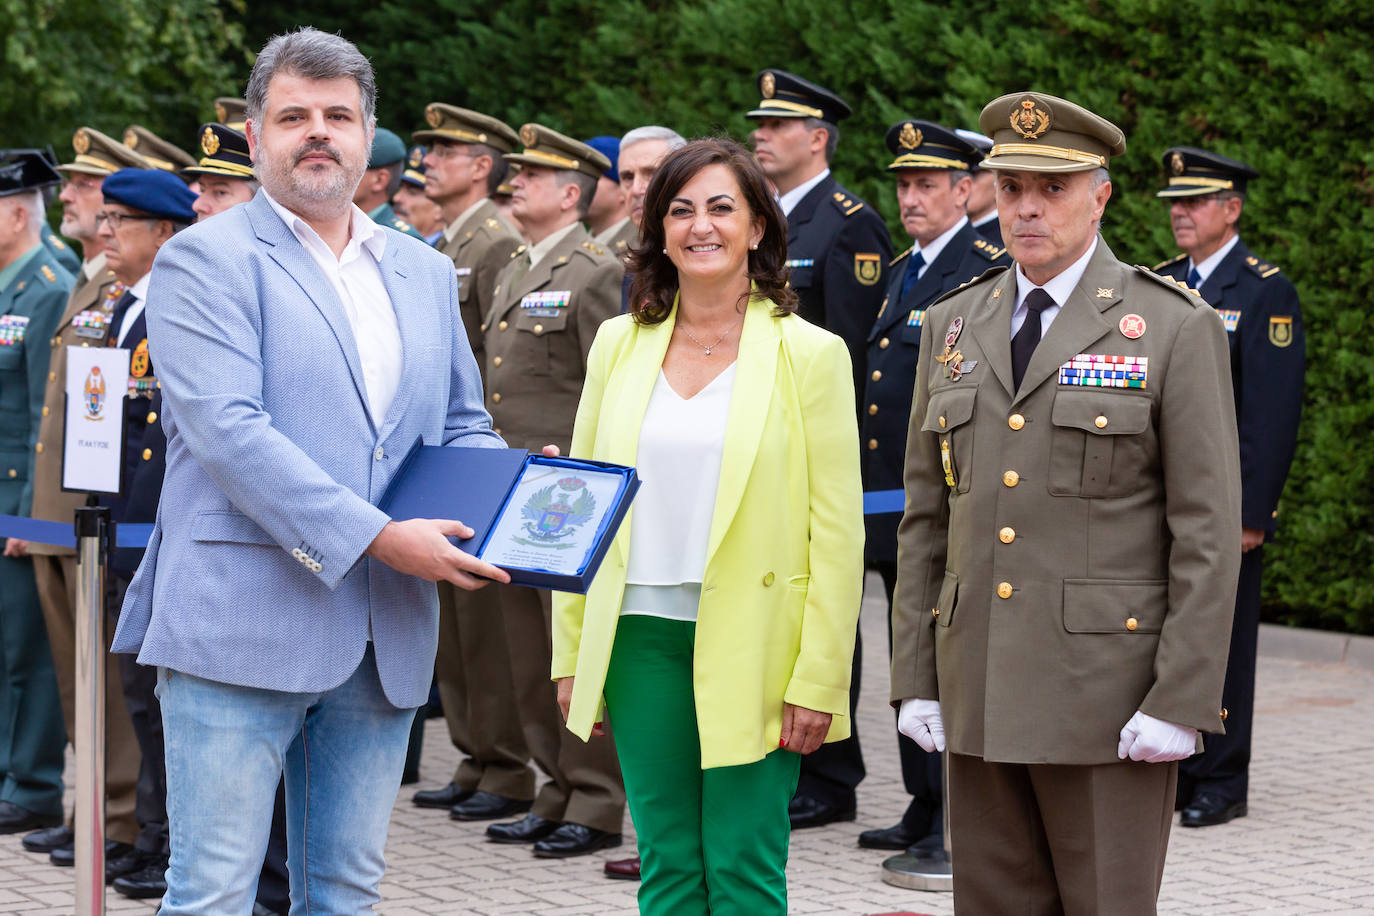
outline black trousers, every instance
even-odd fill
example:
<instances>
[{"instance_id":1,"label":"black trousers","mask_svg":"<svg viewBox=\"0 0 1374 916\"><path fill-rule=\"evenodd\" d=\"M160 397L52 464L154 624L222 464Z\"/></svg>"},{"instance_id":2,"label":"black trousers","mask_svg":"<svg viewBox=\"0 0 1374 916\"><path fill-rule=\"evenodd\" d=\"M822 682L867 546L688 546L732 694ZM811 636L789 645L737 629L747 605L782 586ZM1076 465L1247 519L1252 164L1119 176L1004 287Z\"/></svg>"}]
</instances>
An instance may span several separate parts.
<instances>
[{"instance_id":1,"label":"black trousers","mask_svg":"<svg viewBox=\"0 0 1374 916\"><path fill-rule=\"evenodd\" d=\"M1263 546L1242 554L1235 610L1222 703L1227 712L1224 735L1204 735L1204 753L1181 760L1178 790L1180 801L1186 803L1202 792L1213 792L1232 802L1246 802L1248 793L1248 770L1251 754L1258 629L1260 614Z\"/></svg>"},{"instance_id":2,"label":"black trousers","mask_svg":"<svg viewBox=\"0 0 1374 916\"><path fill-rule=\"evenodd\" d=\"M940 754L925 751L911 739L898 733L899 756L904 788L913 797L902 817L902 822L908 833L929 838L925 845L940 845L943 841L943 768ZM896 575L896 563L877 563L873 566L881 575L886 593L888 610L888 641L890 658L892 646L891 608L895 589Z\"/></svg>"}]
</instances>

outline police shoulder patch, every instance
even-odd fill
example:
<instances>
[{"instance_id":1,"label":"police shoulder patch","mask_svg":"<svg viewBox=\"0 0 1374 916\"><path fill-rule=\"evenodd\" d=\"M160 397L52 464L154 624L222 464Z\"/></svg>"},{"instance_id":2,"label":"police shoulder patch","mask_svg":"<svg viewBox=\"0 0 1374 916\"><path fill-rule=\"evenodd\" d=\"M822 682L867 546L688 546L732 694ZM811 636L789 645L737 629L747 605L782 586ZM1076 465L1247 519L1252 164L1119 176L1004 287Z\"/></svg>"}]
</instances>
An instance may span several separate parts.
<instances>
[{"instance_id":1,"label":"police shoulder patch","mask_svg":"<svg viewBox=\"0 0 1374 916\"><path fill-rule=\"evenodd\" d=\"M850 216L864 208L865 204L846 190L837 187L831 198L831 203L846 217Z\"/></svg>"},{"instance_id":2,"label":"police shoulder patch","mask_svg":"<svg viewBox=\"0 0 1374 916\"><path fill-rule=\"evenodd\" d=\"M1260 260L1252 256L1245 258L1245 263L1247 268L1261 278L1267 279L1281 272L1279 267Z\"/></svg>"},{"instance_id":3,"label":"police shoulder patch","mask_svg":"<svg viewBox=\"0 0 1374 916\"><path fill-rule=\"evenodd\" d=\"M975 252L990 261L995 261L1005 253L1006 249L995 245L981 238L975 240L973 244L973 248Z\"/></svg>"},{"instance_id":4,"label":"police shoulder patch","mask_svg":"<svg viewBox=\"0 0 1374 916\"><path fill-rule=\"evenodd\" d=\"M1174 257L1166 260L1156 265L1151 269L1156 272L1185 260L1189 256L1185 253L1181 253Z\"/></svg>"},{"instance_id":5,"label":"police shoulder patch","mask_svg":"<svg viewBox=\"0 0 1374 916\"><path fill-rule=\"evenodd\" d=\"M57 279L56 275L46 263L40 266L40 270L45 279L50 283L55 283Z\"/></svg>"}]
</instances>

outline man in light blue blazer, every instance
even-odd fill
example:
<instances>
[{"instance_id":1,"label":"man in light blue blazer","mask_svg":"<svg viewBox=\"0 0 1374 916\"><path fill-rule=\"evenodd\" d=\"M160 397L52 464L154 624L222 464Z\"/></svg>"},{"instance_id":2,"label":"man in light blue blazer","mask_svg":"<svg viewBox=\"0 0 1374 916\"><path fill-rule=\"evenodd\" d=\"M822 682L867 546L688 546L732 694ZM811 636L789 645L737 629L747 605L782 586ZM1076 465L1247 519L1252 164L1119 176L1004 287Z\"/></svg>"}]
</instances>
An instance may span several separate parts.
<instances>
[{"instance_id":1,"label":"man in light blue blazer","mask_svg":"<svg viewBox=\"0 0 1374 916\"><path fill-rule=\"evenodd\" d=\"M421 242L376 225L350 202L366 164L374 124L375 86L369 62L347 40L308 28L273 38L258 56L248 86L248 136L261 191L252 201L189 228L160 249L146 304L150 350L159 367L167 448L166 478L155 531L123 607L114 647L159 668L157 693L163 708L172 845L163 915L250 913L279 777L285 771L292 912L366 913L377 900L389 815L399 786L413 709L426 700L436 647L438 579L471 589L508 576L451 546L445 536L471 534L456 520L391 521L376 505L412 443L501 447L484 409L477 371L460 318L451 262Z\"/></svg>"}]
</instances>

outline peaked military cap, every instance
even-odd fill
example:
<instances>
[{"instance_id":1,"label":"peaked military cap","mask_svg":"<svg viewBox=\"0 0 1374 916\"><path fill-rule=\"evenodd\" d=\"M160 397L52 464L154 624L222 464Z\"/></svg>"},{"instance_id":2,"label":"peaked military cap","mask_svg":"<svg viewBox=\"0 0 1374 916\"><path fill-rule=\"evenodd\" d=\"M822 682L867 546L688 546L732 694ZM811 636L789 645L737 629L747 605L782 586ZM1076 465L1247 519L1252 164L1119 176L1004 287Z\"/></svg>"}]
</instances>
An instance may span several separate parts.
<instances>
[{"instance_id":1,"label":"peaked military cap","mask_svg":"<svg viewBox=\"0 0 1374 916\"><path fill-rule=\"evenodd\" d=\"M431 129L412 132L412 141L428 144L440 140L458 143L479 143L494 147L505 153L513 152L520 141L515 131L499 120L484 114L444 103L430 103L425 110L426 119Z\"/></svg>"},{"instance_id":2,"label":"peaked military cap","mask_svg":"<svg viewBox=\"0 0 1374 916\"><path fill-rule=\"evenodd\" d=\"M1073 172L1107 167L1110 158L1124 153L1126 146L1124 133L1109 121L1070 101L1041 93L1025 91L1002 96L987 104L980 115L979 128L994 139L993 146L982 164L983 168L1051 172Z\"/></svg>"},{"instance_id":3,"label":"peaked military cap","mask_svg":"<svg viewBox=\"0 0 1374 916\"><path fill-rule=\"evenodd\" d=\"M1242 162L1198 148L1181 146L1168 149L1163 155L1163 162L1169 177L1167 186L1155 195L1160 198L1199 196L1230 189L1244 194L1249 180L1259 178L1261 173Z\"/></svg>"},{"instance_id":4,"label":"peaked military cap","mask_svg":"<svg viewBox=\"0 0 1374 916\"><path fill-rule=\"evenodd\" d=\"M993 144L992 138L978 132L961 128L956 128L954 132L960 137L970 143L978 150L980 163L982 159L987 153ZM978 171L975 165L974 171Z\"/></svg>"},{"instance_id":5,"label":"peaked military cap","mask_svg":"<svg viewBox=\"0 0 1374 916\"><path fill-rule=\"evenodd\" d=\"M896 158L887 167L888 172L906 169L938 169L971 171L983 157L976 147L953 131L933 122L916 119L907 119L893 125L886 133L886 144Z\"/></svg>"},{"instance_id":6,"label":"peaked military cap","mask_svg":"<svg viewBox=\"0 0 1374 916\"><path fill-rule=\"evenodd\" d=\"M102 193L105 200L139 210L150 215L185 224L195 223L197 215L191 207L197 196L178 178L169 172L155 169L131 169L121 170L110 176L102 184Z\"/></svg>"},{"instance_id":7,"label":"peaked military cap","mask_svg":"<svg viewBox=\"0 0 1374 916\"><path fill-rule=\"evenodd\" d=\"M757 79L761 100L756 108L748 112L746 116L750 118L776 117L781 118L816 118L835 123L851 115L851 109L838 95L816 84L783 70L775 69L765 69L758 74Z\"/></svg>"},{"instance_id":8,"label":"peaked military cap","mask_svg":"<svg viewBox=\"0 0 1374 916\"><path fill-rule=\"evenodd\" d=\"M407 154L406 145L397 134L385 128L377 127L374 131L374 136L371 146L368 168L380 168L404 161Z\"/></svg>"},{"instance_id":9,"label":"peaked military cap","mask_svg":"<svg viewBox=\"0 0 1374 916\"><path fill-rule=\"evenodd\" d=\"M56 167L59 172L87 174L103 177L125 168L147 168L152 167L143 156L100 131L87 127L81 127L74 133L72 143L76 156L74 162Z\"/></svg>"},{"instance_id":10,"label":"peaked military cap","mask_svg":"<svg viewBox=\"0 0 1374 916\"><path fill-rule=\"evenodd\" d=\"M606 156L587 145L539 124L527 123L521 127L519 137L525 148L521 153L508 153L503 157L510 162L549 168L578 171L593 177L598 177L610 167L610 161Z\"/></svg>"},{"instance_id":11,"label":"peaked military cap","mask_svg":"<svg viewBox=\"0 0 1374 916\"><path fill-rule=\"evenodd\" d=\"M196 164L196 160L179 148L139 125L132 125L124 133L124 145L138 152L153 167L174 173Z\"/></svg>"},{"instance_id":12,"label":"peaked military cap","mask_svg":"<svg viewBox=\"0 0 1374 916\"><path fill-rule=\"evenodd\" d=\"M619 138L600 134L585 141L587 145L604 155L610 163L610 167L603 173L608 179L614 182L619 183L618 162L618 155L620 144Z\"/></svg>"},{"instance_id":13,"label":"peaked military cap","mask_svg":"<svg viewBox=\"0 0 1374 916\"><path fill-rule=\"evenodd\" d=\"M254 179L246 135L221 123L202 124L199 133L201 151L203 155L198 164L183 170L185 175L213 175L246 179Z\"/></svg>"},{"instance_id":14,"label":"peaked military cap","mask_svg":"<svg viewBox=\"0 0 1374 916\"><path fill-rule=\"evenodd\" d=\"M233 97L220 97L215 99L214 106L216 117L218 122L240 132L246 132L247 107L246 99Z\"/></svg>"},{"instance_id":15,"label":"peaked military cap","mask_svg":"<svg viewBox=\"0 0 1374 916\"><path fill-rule=\"evenodd\" d=\"M415 145L408 151L406 165L402 177L403 182L423 188L425 181L425 167L423 161L428 149L422 145Z\"/></svg>"},{"instance_id":16,"label":"peaked military cap","mask_svg":"<svg viewBox=\"0 0 1374 916\"><path fill-rule=\"evenodd\" d=\"M7 150L0 153L0 197L13 195L21 192L43 188L59 183L62 178L41 152L30 150Z\"/></svg>"}]
</instances>

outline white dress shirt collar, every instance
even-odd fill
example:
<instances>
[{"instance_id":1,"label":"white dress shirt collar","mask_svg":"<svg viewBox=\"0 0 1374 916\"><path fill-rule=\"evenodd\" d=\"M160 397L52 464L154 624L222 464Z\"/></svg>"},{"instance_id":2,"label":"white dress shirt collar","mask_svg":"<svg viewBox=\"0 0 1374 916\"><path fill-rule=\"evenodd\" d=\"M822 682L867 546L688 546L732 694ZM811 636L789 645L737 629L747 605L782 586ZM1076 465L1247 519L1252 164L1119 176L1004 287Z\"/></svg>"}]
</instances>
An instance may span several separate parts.
<instances>
[{"instance_id":1,"label":"white dress shirt collar","mask_svg":"<svg viewBox=\"0 0 1374 916\"><path fill-rule=\"evenodd\" d=\"M1238 233L1215 252L1196 265L1190 257L1189 262L1190 268L1196 270L1200 277L1198 286L1202 285L1215 270L1223 260L1240 241Z\"/></svg>"},{"instance_id":2,"label":"white dress shirt collar","mask_svg":"<svg viewBox=\"0 0 1374 916\"><path fill-rule=\"evenodd\" d=\"M125 313L117 333L116 346L123 346L129 331L145 308L147 294L150 284L151 270L138 279L126 292L134 297L134 301Z\"/></svg>"},{"instance_id":3,"label":"white dress shirt collar","mask_svg":"<svg viewBox=\"0 0 1374 916\"><path fill-rule=\"evenodd\" d=\"M385 250L386 238L381 229L357 206L350 203L351 216L349 241L342 253L336 257L321 237L304 219L275 200L264 188L262 194L280 217L312 255L326 254L337 263L341 265L357 257L360 248L365 248L375 261L379 262Z\"/></svg>"},{"instance_id":4,"label":"white dress shirt collar","mask_svg":"<svg viewBox=\"0 0 1374 916\"><path fill-rule=\"evenodd\" d=\"M998 211L995 207L992 211L980 218L972 225L976 228L986 225L991 222L997 221L999 217Z\"/></svg>"},{"instance_id":5,"label":"white dress shirt collar","mask_svg":"<svg viewBox=\"0 0 1374 916\"><path fill-rule=\"evenodd\" d=\"M778 196L778 202L784 216L788 216L798 203L817 185L830 175L830 170L827 166L820 173L798 186Z\"/></svg>"},{"instance_id":6,"label":"white dress shirt collar","mask_svg":"<svg viewBox=\"0 0 1374 916\"><path fill-rule=\"evenodd\" d=\"M1042 339L1080 281L1099 242L1095 236L1087 251L1067 268L1040 287L1026 277L1018 263L1016 267L1017 295L1011 322L1011 336L1015 336L1026 319L1028 310L1024 303L1027 296L1034 289L1043 289L1054 300L1054 305L1043 309L1040 314Z\"/></svg>"},{"instance_id":7,"label":"white dress shirt collar","mask_svg":"<svg viewBox=\"0 0 1374 916\"><path fill-rule=\"evenodd\" d=\"M969 222L965 215L959 219L952 227L932 241L929 245L923 247L917 242L913 249L913 254L918 253L924 258L924 264L921 273L937 259L953 237Z\"/></svg>"}]
</instances>

